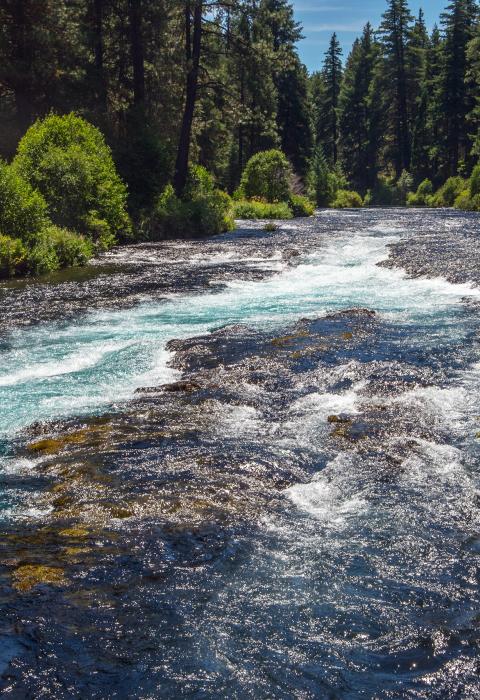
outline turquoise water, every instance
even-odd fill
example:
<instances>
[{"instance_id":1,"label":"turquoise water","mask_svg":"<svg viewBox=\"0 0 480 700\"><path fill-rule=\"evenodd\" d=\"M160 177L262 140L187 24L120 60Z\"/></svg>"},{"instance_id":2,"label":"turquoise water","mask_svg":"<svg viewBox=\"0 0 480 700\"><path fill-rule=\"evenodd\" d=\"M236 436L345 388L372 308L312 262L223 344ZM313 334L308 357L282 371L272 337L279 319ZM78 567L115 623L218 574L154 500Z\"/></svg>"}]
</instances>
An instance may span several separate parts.
<instances>
[{"instance_id":1,"label":"turquoise water","mask_svg":"<svg viewBox=\"0 0 480 700\"><path fill-rule=\"evenodd\" d=\"M432 327L431 335L423 340L434 346L440 336L448 335L458 304L463 297L479 298L479 292L468 285L453 285L441 279L408 279L403 272L380 267L376 264L388 256L388 245L406 233L400 230L393 233L377 225L370 231L336 238L322 250L304 256L297 267L291 268L278 264L279 271L266 281L229 283L223 291L187 296L173 296L166 301L145 303L127 310L93 313L74 322L41 325L31 329L14 332L8 339L8 349L2 352L0 376L0 436L10 435L33 422L96 411L129 398L137 387L167 382L176 375L167 367L169 356L164 347L170 339L190 337L231 323L242 322L265 325L280 323L306 315L319 315L327 311L357 306L370 308L407 323L422 322L422 333L426 324Z\"/></svg>"}]
</instances>

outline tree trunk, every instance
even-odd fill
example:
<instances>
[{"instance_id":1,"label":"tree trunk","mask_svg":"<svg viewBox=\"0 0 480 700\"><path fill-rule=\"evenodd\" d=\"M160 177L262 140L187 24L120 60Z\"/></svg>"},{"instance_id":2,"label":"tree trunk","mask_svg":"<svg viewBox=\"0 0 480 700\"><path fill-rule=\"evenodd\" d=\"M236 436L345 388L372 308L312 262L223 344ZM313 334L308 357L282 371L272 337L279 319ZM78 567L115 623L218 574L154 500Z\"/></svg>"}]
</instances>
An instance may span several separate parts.
<instances>
[{"instance_id":1,"label":"tree trunk","mask_svg":"<svg viewBox=\"0 0 480 700\"><path fill-rule=\"evenodd\" d=\"M134 106L143 106L145 102L145 84L144 55L142 33L142 0L129 0L129 13L130 27L131 49L131 56L133 71L133 80Z\"/></svg>"},{"instance_id":2,"label":"tree trunk","mask_svg":"<svg viewBox=\"0 0 480 700\"><path fill-rule=\"evenodd\" d=\"M239 180L241 177L243 172L244 162L244 132L242 120L243 120L245 107L245 69L242 62L240 77L240 89L241 119L238 129L238 170Z\"/></svg>"},{"instance_id":3,"label":"tree trunk","mask_svg":"<svg viewBox=\"0 0 480 700\"><path fill-rule=\"evenodd\" d=\"M184 190L187 181L192 129L195 108L197 96L199 71L202 43L202 30L203 0L194 0L193 29L193 39L191 35L191 7L190 2L186 2L185 18L187 71L185 104L177 153L174 181L174 186L177 196L181 196Z\"/></svg>"}]
</instances>

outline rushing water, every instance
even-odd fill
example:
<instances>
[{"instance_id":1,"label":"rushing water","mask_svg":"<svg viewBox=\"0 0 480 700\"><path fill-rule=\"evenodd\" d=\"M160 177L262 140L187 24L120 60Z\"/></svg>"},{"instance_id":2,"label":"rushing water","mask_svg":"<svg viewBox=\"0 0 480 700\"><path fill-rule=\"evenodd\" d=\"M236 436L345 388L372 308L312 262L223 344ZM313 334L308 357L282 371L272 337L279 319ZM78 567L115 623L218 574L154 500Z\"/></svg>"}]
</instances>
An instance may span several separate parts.
<instances>
[{"instance_id":1,"label":"rushing water","mask_svg":"<svg viewBox=\"0 0 480 700\"><path fill-rule=\"evenodd\" d=\"M281 270L267 281L231 282L219 293L175 296L171 299L153 303L149 301L124 311L98 312L68 323L62 322L12 333L3 352L0 379L0 435L8 434L33 422L71 414L83 409L89 411L130 396L136 387L169 379L173 374L167 369L168 353L164 350L168 339L194 336L231 323L278 324L307 315L320 315L325 312L356 307L367 307L383 313L389 318L410 324L412 334L425 332L427 325L432 329L422 342L435 344L439 336L450 335L457 341L458 326L454 323L458 303L465 297L480 298L480 291L468 284L452 284L442 279L408 279L402 271L379 267L377 263L387 258L389 245L398 241L405 232L399 227L392 233L392 226L375 224L370 230L339 235L322 250L306 253L296 267Z\"/></svg>"},{"instance_id":2,"label":"rushing water","mask_svg":"<svg viewBox=\"0 0 480 700\"><path fill-rule=\"evenodd\" d=\"M157 533L165 560L179 562L165 585L152 593L128 591L128 604L105 620L98 614L89 627L61 642L65 623L43 625L29 612L42 631L35 643L5 629L3 653L6 689L12 697L205 698L476 698L480 692L478 657L480 606L478 584L480 541L478 506L480 385L478 261L469 262L469 273L461 275L471 240L477 245L479 217L440 213L376 212L321 214L312 221L285 224L279 233L267 236L251 227L209 243L184 244L184 257L168 258L168 248L144 250L152 278L178 274L177 286L142 292L127 304L107 304L91 312L39 318L29 327L27 307L4 333L0 374L0 439L5 444L3 468L7 473L25 470L25 456L12 455L12 446L33 422L128 410L136 388L175 381L183 367L172 368L172 340L204 335L210 366L199 356L189 364L237 394L211 410L201 453L261 462L270 469L303 469L301 477L289 479L279 501L236 526L210 522L207 531L223 532L221 550L193 564L193 552L204 546L201 538L188 549L179 535L181 555ZM307 331L323 340L321 360L307 359L302 345L268 365L264 347L303 319L324 319ZM376 311L375 322L359 320L353 331L330 325L344 322L338 312L354 308ZM14 498L5 498L10 519L30 517L16 482ZM341 432L332 441L332 414L363 433L352 441ZM144 530L133 548L143 566L151 553ZM94 646L103 640L112 650L118 644L117 662L98 657ZM269 389L254 386L251 364L268 372ZM8 602L9 620L21 619L24 596ZM6 290L14 306L33 293L27 288ZM201 274L202 282L190 289L182 287L181 278ZM125 254L120 272L109 272L113 289L128 268ZM325 339L334 331L342 341L326 350ZM398 252L397 267L383 265L392 250ZM18 656L18 674L8 675L7 664ZM224 328L212 351L208 333ZM47 598L56 615L62 604ZM71 656L79 653L79 668L73 669ZM28 460L28 471L45 459ZM292 357L304 364L291 370ZM59 292L70 283L56 282ZM296 249L285 257L286 245Z\"/></svg>"}]
</instances>

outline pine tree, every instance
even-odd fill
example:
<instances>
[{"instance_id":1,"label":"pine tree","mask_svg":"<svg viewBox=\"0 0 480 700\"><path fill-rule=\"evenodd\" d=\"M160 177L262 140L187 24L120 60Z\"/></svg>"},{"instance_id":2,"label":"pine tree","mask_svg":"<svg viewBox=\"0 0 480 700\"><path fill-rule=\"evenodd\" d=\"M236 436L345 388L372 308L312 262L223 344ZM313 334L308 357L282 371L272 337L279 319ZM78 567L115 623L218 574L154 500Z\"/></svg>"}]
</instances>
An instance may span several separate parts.
<instances>
[{"instance_id":1,"label":"pine tree","mask_svg":"<svg viewBox=\"0 0 480 700\"><path fill-rule=\"evenodd\" d=\"M410 33L409 40L406 48L407 62L408 97L411 139L411 169L415 182L418 184L429 176L429 161L430 135L428 125L428 104L429 96L427 84L427 66L429 43L429 39L425 24L423 11L421 9Z\"/></svg>"},{"instance_id":2,"label":"pine tree","mask_svg":"<svg viewBox=\"0 0 480 700\"><path fill-rule=\"evenodd\" d=\"M342 162L343 171L354 188L363 194L374 186L377 169L379 142L376 126L377 101L372 92L375 70L379 55L379 47L375 42L371 25L367 24L360 39L356 40L347 62L339 99L339 110L340 114L339 125Z\"/></svg>"},{"instance_id":3,"label":"pine tree","mask_svg":"<svg viewBox=\"0 0 480 700\"><path fill-rule=\"evenodd\" d=\"M296 57L293 62L279 74L277 81L278 97L278 110L277 121L282 148L292 164L296 173L302 178L306 176L312 154L313 142L310 107L308 98L307 75L305 68Z\"/></svg>"},{"instance_id":4,"label":"pine tree","mask_svg":"<svg viewBox=\"0 0 480 700\"><path fill-rule=\"evenodd\" d=\"M434 181L439 178L441 156L440 139L442 121L441 110L441 87L443 64L443 45L439 28L435 25L430 36L427 50L425 87L423 98L426 102L426 123L425 127L427 134L425 138L428 139L428 174L424 176ZM423 156L419 155L417 162L417 170L421 170L419 159Z\"/></svg>"},{"instance_id":5,"label":"pine tree","mask_svg":"<svg viewBox=\"0 0 480 700\"><path fill-rule=\"evenodd\" d=\"M306 72L297 55L296 44L302 37L301 27L295 20L292 4L286 0L261 0L256 21L257 33L270 48L270 60L275 88L278 96L276 114L277 127L281 145L300 176L305 177L308 169L308 162L311 155L312 144L311 121L308 102Z\"/></svg>"},{"instance_id":6,"label":"pine tree","mask_svg":"<svg viewBox=\"0 0 480 700\"><path fill-rule=\"evenodd\" d=\"M411 152L411 140L409 127L408 90L407 47L412 19L406 0L388 0L388 7L383 16L379 32L383 44L384 54L384 63L382 69L384 73L385 103L388 107L389 132L390 146L389 150L394 164L395 171L398 177L405 170L410 170Z\"/></svg>"},{"instance_id":7,"label":"pine tree","mask_svg":"<svg viewBox=\"0 0 480 700\"><path fill-rule=\"evenodd\" d=\"M472 147L467 124L467 115L472 111L473 105L472 97L467 89L466 79L467 67L467 46L474 36L476 21L478 14L478 8L474 0L453 0L447 7L441 18L445 36L443 53L444 59L442 82L441 108L443 115L443 141L442 145L444 162L444 175L455 175L458 171L460 161L464 161L468 156Z\"/></svg>"},{"instance_id":8,"label":"pine tree","mask_svg":"<svg viewBox=\"0 0 480 700\"><path fill-rule=\"evenodd\" d=\"M477 158L480 156L480 26L477 26L476 32L474 37L469 43L467 49L467 87L473 103L473 107L468 116L468 125L470 133L470 138L473 145L471 154Z\"/></svg>"},{"instance_id":9,"label":"pine tree","mask_svg":"<svg viewBox=\"0 0 480 700\"><path fill-rule=\"evenodd\" d=\"M427 55L429 39L425 23L423 11L421 9L417 18L409 34L408 41L406 47L406 69L408 100L408 108L410 123L413 126L416 120L416 112L421 100L422 92L425 85L427 60Z\"/></svg>"},{"instance_id":10,"label":"pine tree","mask_svg":"<svg viewBox=\"0 0 480 700\"><path fill-rule=\"evenodd\" d=\"M321 71L316 71L309 76L308 86L311 106L314 143L317 144L322 144L324 139L324 134L322 116L324 105L326 98L326 86L323 74Z\"/></svg>"},{"instance_id":11,"label":"pine tree","mask_svg":"<svg viewBox=\"0 0 480 700\"><path fill-rule=\"evenodd\" d=\"M328 207L336 195L336 177L331 172L326 158L321 145L317 145L314 150L309 172L308 177L308 192L310 197L319 207Z\"/></svg>"},{"instance_id":12,"label":"pine tree","mask_svg":"<svg viewBox=\"0 0 480 700\"><path fill-rule=\"evenodd\" d=\"M323 104L319 105L318 112L319 127L318 136L328 162L333 166L337 165L338 157L339 117L338 111L340 91L342 80L342 64L341 59L342 51L335 32L331 38L328 50L325 54L325 59L322 73L325 89Z\"/></svg>"}]
</instances>

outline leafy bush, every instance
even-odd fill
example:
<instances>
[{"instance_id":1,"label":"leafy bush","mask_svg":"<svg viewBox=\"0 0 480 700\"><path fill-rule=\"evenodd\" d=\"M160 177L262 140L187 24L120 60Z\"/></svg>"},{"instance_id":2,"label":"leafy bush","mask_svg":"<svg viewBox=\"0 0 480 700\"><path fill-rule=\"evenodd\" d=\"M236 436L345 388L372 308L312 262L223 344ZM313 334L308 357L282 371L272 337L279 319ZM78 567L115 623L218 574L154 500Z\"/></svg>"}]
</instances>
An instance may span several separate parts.
<instances>
[{"instance_id":1,"label":"leafy bush","mask_svg":"<svg viewBox=\"0 0 480 700\"><path fill-rule=\"evenodd\" d=\"M454 203L454 208L462 210L471 211L475 210L473 199L470 195L470 190L466 189L457 196Z\"/></svg>"},{"instance_id":2,"label":"leafy bush","mask_svg":"<svg viewBox=\"0 0 480 700\"><path fill-rule=\"evenodd\" d=\"M399 204L403 206L407 203L408 194L411 189L413 185L413 177L407 170L403 170L396 184L395 189L395 203Z\"/></svg>"},{"instance_id":3,"label":"leafy bush","mask_svg":"<svg viewBox=\"0 0 480 700\"><path fill-rule=\"evenodd\" d=\"M457 199L467 187L467 182L462 178L458 176L450 177L444 184L428 201L431 206L438 207L452 207Z\"/></svg>"},{"instance_id":4,"label":"leafy bush","mask_svg":"<svg viewBox=\"0 0 480 700\"><path fill-rule=\"evenodd\" d=\"M112 236L124 240L131 235L131 223L126 211L127 191L116 171L111 152L99 130L78 116L70 114L65 116L51 115L45 119L37 121L27 132L20 143L13 165L17 172L42 194L48 204L50 216L55 224L72 228L79 232L95 236L95 229L90 228L92 217L105 222Z\"/></svg>"},{"instance_id":5,"label":"leafy bush","mask_svg":"<svg viewBox=\"0 0 480 700\"><path fill-rule=\"evenodd\" d=\"M234 215L236 219L292 219L293 215L292 211L286 202L276 203L268 203L252 200L251 201L243 200L238 202L234 202Z\"/></svg>"},{"instance_id":6,"label":"leafy bush","mask_svg":"<svg viewBox=\"0 0 480 700\"><path fill-rule=\"evenodd\" d=\"M433 184L429 179L425 179L418 187L416 193L410 192L407 198L407 204L410 206L426 206L428 199L433 193Z\"/></svg>"},{"instance_id":7,"label":"leafy bush","mask_svg":"<svg viewBox=\"0 0 480 700\"><path fill-rule=\"evenodd\" d=\"M44 226L48 223L47 206L42 196L37 192L10 166L0 160L0 231L13 238L17 238L27 244L33 243L36 239Z\"/></svg>"},{"instance_id":8,"label":"leafy bush","mask_svg":"<svg viewBox=\"0 0 480 700\"><path fill-rule=\"evenodd\" d=\"M291 194L289 199L288 204L292 212L294 217L309 217L313 215L315 210L314 206L310 200L306 197L299 195Z\"/></svg>"},{"instance_id":9,"label":"leafy bush","mask_svg":"<svg viewBox=\"0 0 480 700\"><path fill-rule=\"evenodd\" d=\"M35 245L28 251L26 269L27 274L38 276L58 270L60 265L53 241L49 239L47 235L42 235Z\"/></svg>"},{"instance_id":10,"label":"leafy bush","mask_svg":"<svg viewBox=\"0 0 480 700\"><path fill-rule=\"evenodd\" d=\"M247 199L258 197L271 203L288 201L290 193L291 167L287 158L282 151L273 149L268 151L259 152L249 160L242 176L238 195Z\"/></svg>"},{"instance_id":11,"label":"leafy bush","mask_svg":"<svg viewBox=\"0 0 480 700\"><path fill-rule=\"evenodd\" d=\"M472 198L480 194L480 164L478 164L473 170L470 180L469 188L470 192L470 195Z\"/></svg>"},{"instance_id":12,"label":"leafy bush","mask_svg":"<svg viewBox=\"0 0 480 700\"><path fill-rule=\"evenodd\" d=\"M201 165L191 168L187 184L182 198L177 197L172 185L168 185L158 199L153 214L147 220L144 225L147 237L152 240L158 240L163 238L212 236L233 229L234 225L232 214L232 201L226 193L215 188L213 178Z\"/></svg>"},{"instance_id":13,"label":"leafy bush","mask_svg":"<svg viewBox=\"0 0 480 700\"><path fill-rule=\"evenodd\" d=\"M361 197L357 192L353 191L343 190L338 190L336 198L332 204L332 208L360 208L364 205Z\"/></svg>"},{"instance_id":14,"label":"leafy bush","mask_svg":"<svg viewBox=\"0 0 480 700\"><path fill-rule=\"evenodd\" d=\"M464 188L455 198L453 206L457 209L471 211L480 211L480 163L473 170L470 180L466 183L464 183Z\"/></svg>"},{"instance_id":15,"label":"leafy bush","mask_svg":"<svg viewBox=\"0 0 480 700\"><path fill-rule=\"evenodd\" d=\"M27 267L27 251L23 243L20 239L16 239L0 234L0 278L7 278L19 275L25 274Z\"/></svg>"},{"instance_id":16,"label":"leafy bush","mask_svg":"<svg viewBox=\"0 0 480 700\"><path fill-rule=\"evenodd\" d=\"M51 242L57 258L59 267L84 266L94 254L94 247L92 242L80 235L53 225L44 231L47 240Z\"/></svg>"}]
</instances>

